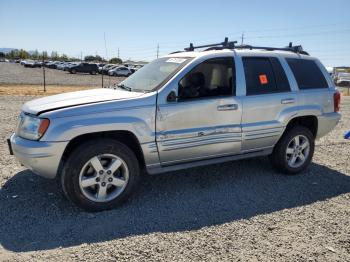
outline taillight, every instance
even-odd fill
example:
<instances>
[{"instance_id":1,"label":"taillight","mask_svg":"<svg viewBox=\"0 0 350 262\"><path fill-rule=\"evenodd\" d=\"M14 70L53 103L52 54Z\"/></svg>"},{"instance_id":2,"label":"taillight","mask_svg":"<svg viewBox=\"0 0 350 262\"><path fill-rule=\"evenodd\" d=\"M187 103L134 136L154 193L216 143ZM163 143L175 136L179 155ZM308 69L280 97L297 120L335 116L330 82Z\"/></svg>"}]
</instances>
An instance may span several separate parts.
<instances>
[{"instance_id":1,"label":"taillight","mask_svg":"<svg viewBox=\"0 0 350 262\"><path fill-rule=\"evenodd\" d=\"M340 108L341 95L339 91L336 91L333 96L334 100L334 112L339 112Z\"/></svg>"}]
</instances>

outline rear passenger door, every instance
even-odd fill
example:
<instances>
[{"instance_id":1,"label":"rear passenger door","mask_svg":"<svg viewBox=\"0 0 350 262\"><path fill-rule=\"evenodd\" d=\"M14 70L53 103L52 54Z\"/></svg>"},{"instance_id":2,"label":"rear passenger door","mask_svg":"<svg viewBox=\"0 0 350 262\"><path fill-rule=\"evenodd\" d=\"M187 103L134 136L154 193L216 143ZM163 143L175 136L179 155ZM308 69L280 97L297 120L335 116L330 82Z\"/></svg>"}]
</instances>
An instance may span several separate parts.
<instances>
[{"instance_id":1,"label":"rear passenger door","mask_svg":"<svg viewBox=\"0 0 350 262\"><path fill-rule=\"evenodd\" d=\"M277 142L284 129L283 123L279 121L279 117L290 108L296 106L296 93L291 91L291 87L286 74L278 57L260 57L248 56L242 58L246 89L246 95L243 99L242 128L242 151L246 152L271 147Z\"/></svg>"}]
</instances>

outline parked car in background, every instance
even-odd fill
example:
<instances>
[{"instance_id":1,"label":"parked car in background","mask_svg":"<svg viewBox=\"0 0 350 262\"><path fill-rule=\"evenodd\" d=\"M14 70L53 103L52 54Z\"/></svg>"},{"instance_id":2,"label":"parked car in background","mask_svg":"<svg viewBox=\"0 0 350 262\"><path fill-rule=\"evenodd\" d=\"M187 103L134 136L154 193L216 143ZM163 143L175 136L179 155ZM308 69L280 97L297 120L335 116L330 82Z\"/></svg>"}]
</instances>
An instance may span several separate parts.
<instances>
[{"instance_id":1,"label":"parked car in background","mask_svg":"<svg viewBox=\"0 0 350 262\"><path fill-rule=\"evenodd\" d=\"M68 62L61 62L56 65L56 69L61 70L63 70L65 66L69 64Z\"/></svg>"},{"instance_id":2,"label":"parked car in background","mask_svg":"<svg viewBox=\"0 0 350 262\"><path fill-rule=\"evenodd\" d=\"M131 70L128 68L124 66L118 66L108 71L108 74L111 76L128 76L132 74Z\"/></svg>"},{"instance_id":3,"label":"parked car in background","mask_svg":"<svg viewBox=\"0 0 350 262\"><path fill-rule=\"evenodd\" d=\"M114 88L89 90L50 96L28 102L23 105L16 131L9 140L10 149L22 164L37 174L49 178L58 178L65 194L74 203L87 211L99 211L116 207L124 202L137 188L141 170L154 174L251 157L269 156L272 166L281 173L292 175L304 171L312 160L315 147L315 141L330 132L342 117L339 113L340 95L326 70L319 60L310 56L299 47L270 48L236 46L226 40L221 46L216 45L214 50L193 53L193 45L185 52L171 54L153 61Z\"/></svg>"},{"instance_id":4,"label":"parked car in background","mask_svg":"<svg viewBox=\"0 0 350 262\"><path fill-rule=\"evenodd\" d=\"M112 64L108 64L104 66L103 66L100 71L99 73L106 75L108 74L108 71L116 67L118 65Z\"/></svg>"},{"instance_id":5,"label":"parked car in background","mask_svg":"<svg viewBox=\"0 0 350 262\"><path fill-rule=\"evenodd\" d=\"M63 69L63 71L69 71L69 67L70 68L79 64L81 62L69 62L68 64L67 62Z\"/></svg>"},{"instance_id":6,"label":"parked car in background","mask_svg":"<svg viewBox=\"0 0 350 262\"><path fill-rule=\"evenodd\" d=\"M336 84L338 86L350 86L350 73L338 73Z\"/></svg>"},{"instance_id":7,"label":"parked car in background","mask_svg":"<svg viewBox=\"0 0 350 262\"><path fill-rule=\"evenodd\" d=\"M48 63L47 62L46 67L52 69L56 69L57 68L57 64L61 62L58 61L54 61L52 62Z\"/></svg>"},{"instance_id":8,"label":"parked car in background","mask_svg":"<svg viewBox=\"0 0 350 262\"><path fill-rule=\"evenodd\" d=\"M92 64L83 62L76 65L74 65L68 68L68 71L73 74L78 73L88 73L93 75L97 73L98 72L98 68L96 64Z\"/></svg>"},{"instance_id":9,"label":"parked car in background","mask_svg":"<svg viewBox=\"0 0 350 262\"><path fill-rule=\"evenodd\" d=\"M38 61L28 60L24 63L24 67L33 68L41 68L42 66L42 62Z\"/></svg>"}]
</instances>

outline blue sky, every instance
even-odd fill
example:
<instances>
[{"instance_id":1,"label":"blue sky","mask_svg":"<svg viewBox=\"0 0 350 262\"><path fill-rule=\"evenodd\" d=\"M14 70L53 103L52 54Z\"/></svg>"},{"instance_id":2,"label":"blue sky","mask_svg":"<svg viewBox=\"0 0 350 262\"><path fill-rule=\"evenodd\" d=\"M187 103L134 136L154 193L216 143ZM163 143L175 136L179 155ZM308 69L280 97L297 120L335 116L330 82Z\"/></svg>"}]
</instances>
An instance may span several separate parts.
<instances>
[{"instance_id":1,"label":"blue sky","mask_svg":"<svg viewBox=\"0 0 350 262\"><path fill-rule=\"evenodd\" d=\"M28 0L0 0L0 47L23 48L29 50L40 50L55 51L78 57L90 54L106 57L104 34L106 34L107 58L115 57L119 47L121 59L151 60L156 57L157 44L159 44L160 55L182 49L191 42L198 44L221 42L226 35L232 40L239 40L243 31L245 36L244 42L252 45L285 46L290 40L295 44L302 44L305 50L318 57L326 66L345 65L350 66L350 0L344 0L275 1L269 0L259 1L255 0L245 1L205 1L185 0L171 1L149 0L115 1L79 0L75 1L63 0L48 1Z\"/></svg>"}]
</instances>

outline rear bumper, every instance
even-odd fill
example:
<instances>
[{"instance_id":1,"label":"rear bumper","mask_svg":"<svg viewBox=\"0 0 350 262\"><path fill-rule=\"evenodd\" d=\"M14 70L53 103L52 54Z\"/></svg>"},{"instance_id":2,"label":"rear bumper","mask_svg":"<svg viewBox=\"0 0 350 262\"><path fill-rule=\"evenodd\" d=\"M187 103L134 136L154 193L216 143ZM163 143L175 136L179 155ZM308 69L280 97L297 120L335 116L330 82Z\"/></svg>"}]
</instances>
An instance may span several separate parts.
<instances>
[{"instance_id":1,"label":"rear bumper","mask_svg":"<svg viewBox=\"0 0 350 262\"><path fill-rule=\"evenodd\" d=\"M21 138L13 134L10 139L10 142L13 153L20 163L37 174L44 177L53 179L56 176L61 159L68 142L53 142L33 141Z\"/></svg>"},{"instance_id":2,"label":"rear bumper","mask_svg":"<svg viewBox=\"0 0 350 262\"><path fill-rule=\"evenodd\" d=\"M320 116L318 116L318 130L316 138L318 139L329 133L337 124L340 120L341 118L341 114L336 112L331 112L333 113L326 113Z\"/></svg>"}]
</instances>

